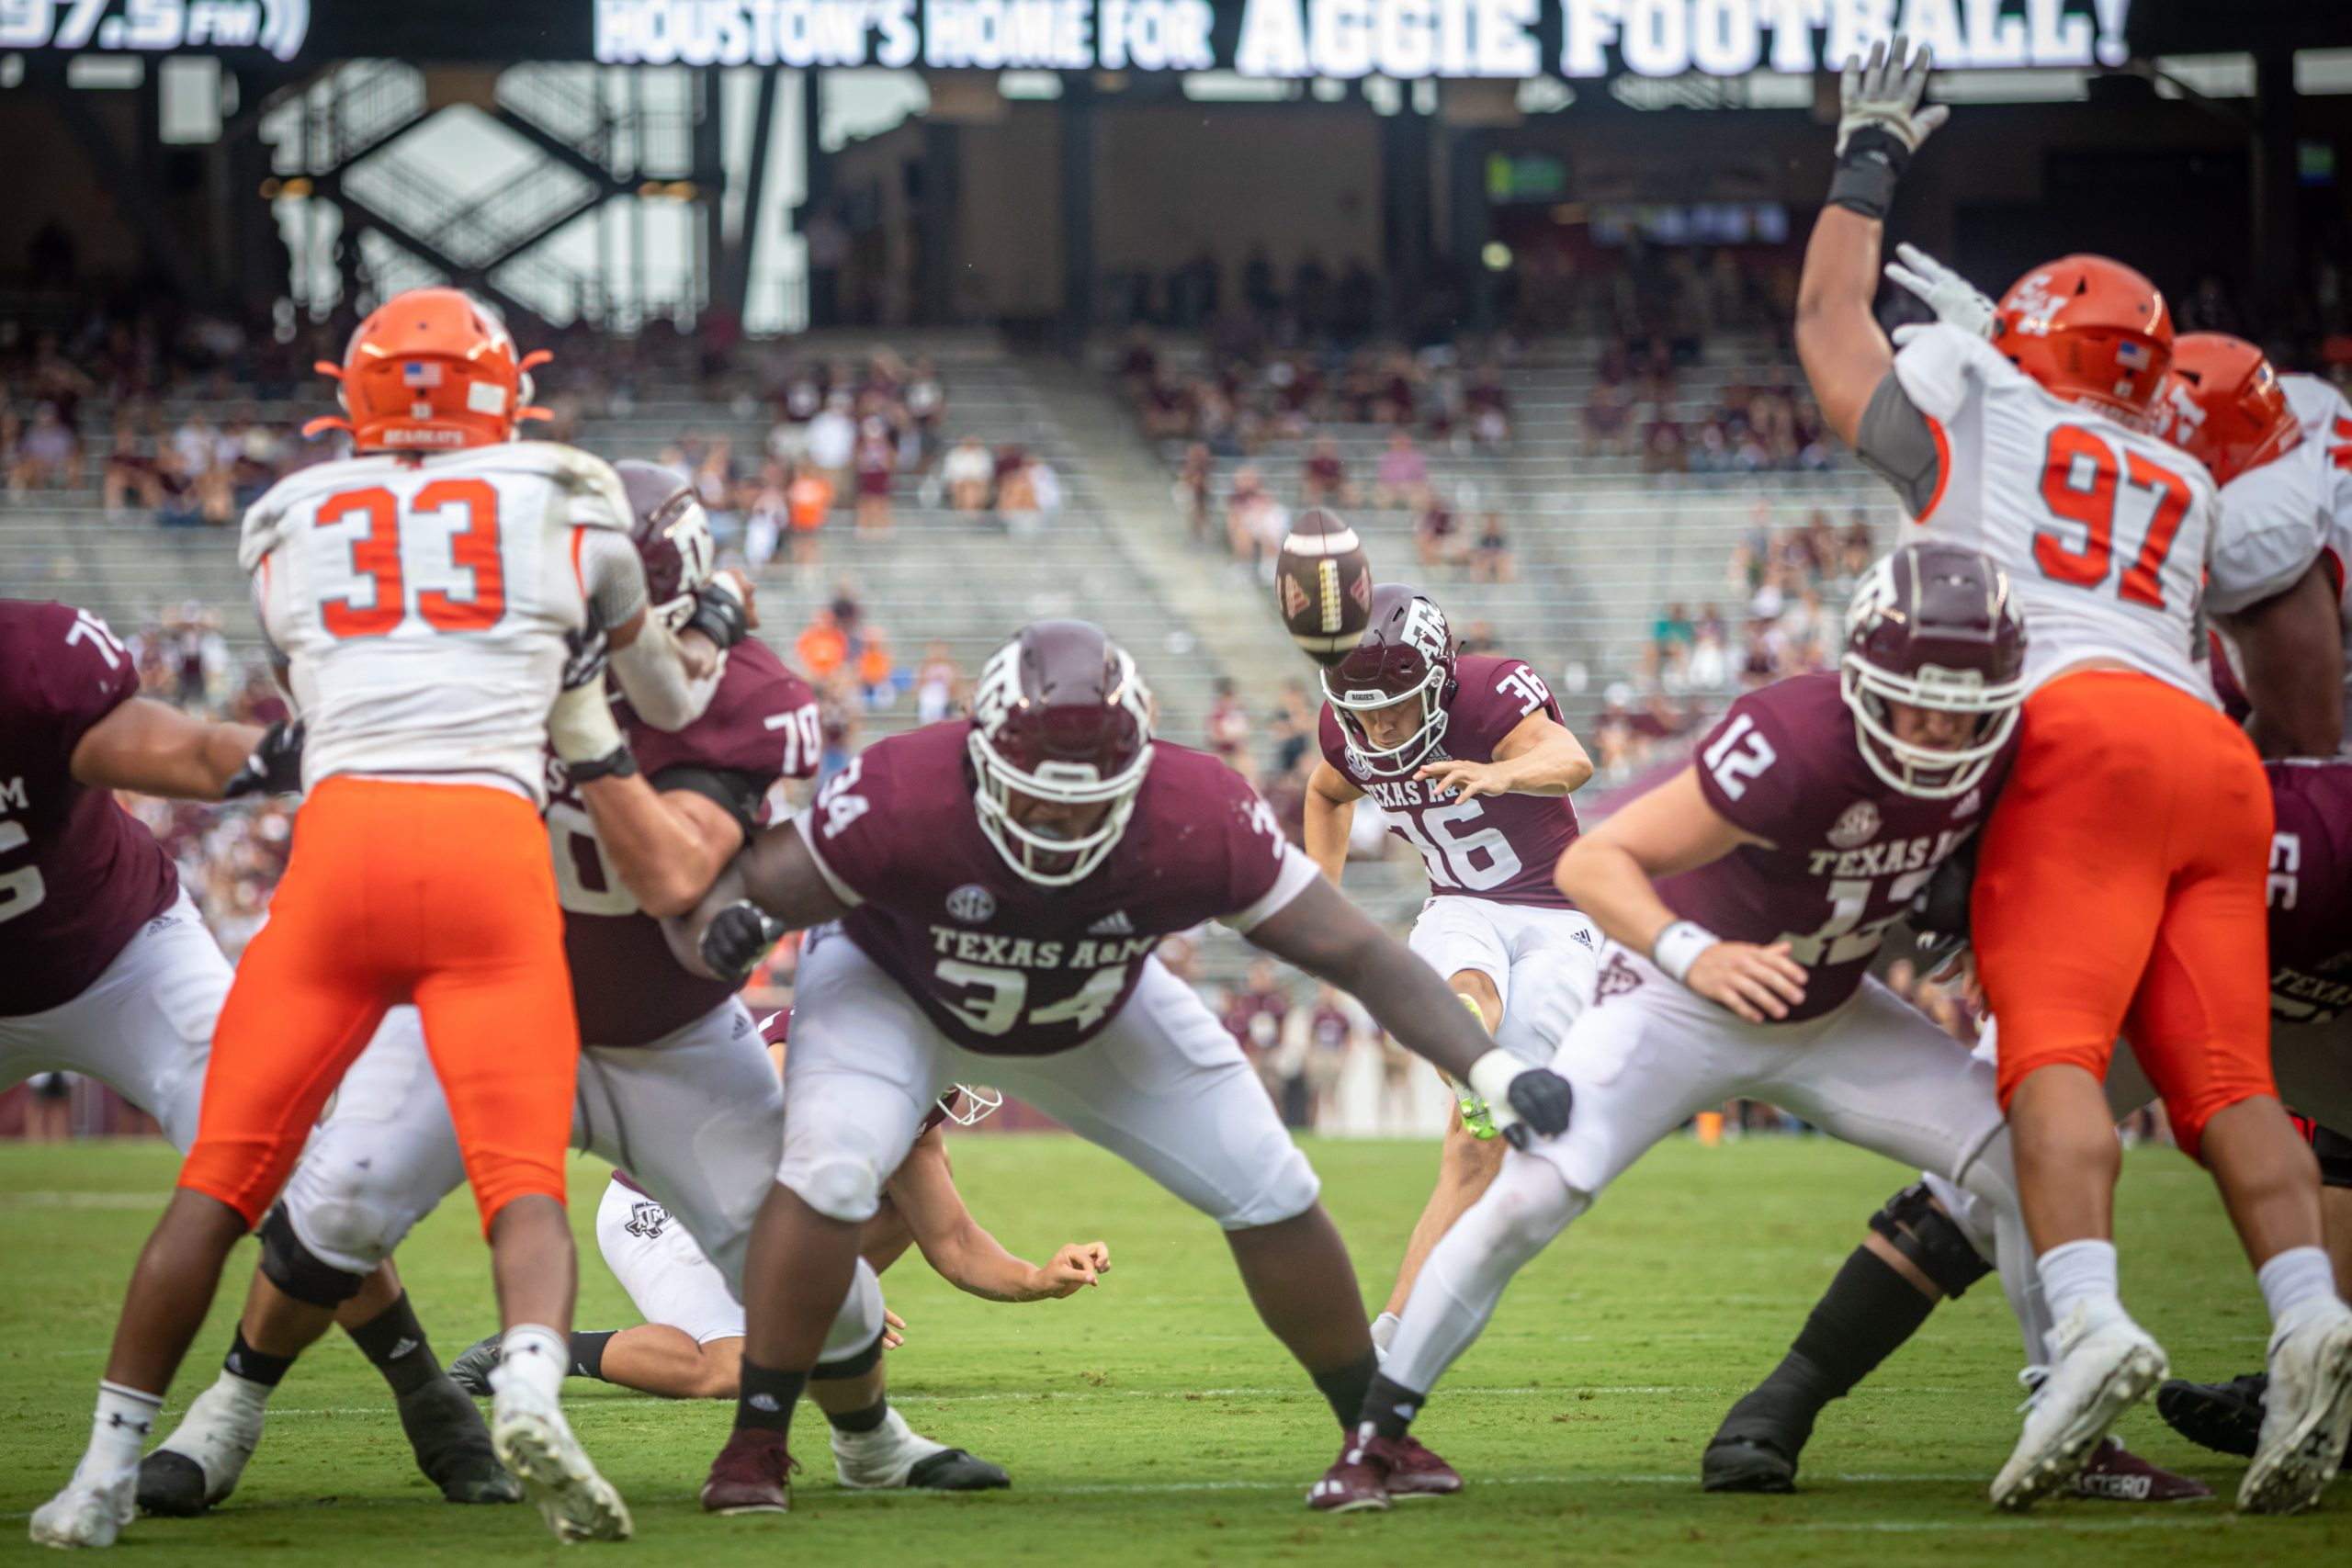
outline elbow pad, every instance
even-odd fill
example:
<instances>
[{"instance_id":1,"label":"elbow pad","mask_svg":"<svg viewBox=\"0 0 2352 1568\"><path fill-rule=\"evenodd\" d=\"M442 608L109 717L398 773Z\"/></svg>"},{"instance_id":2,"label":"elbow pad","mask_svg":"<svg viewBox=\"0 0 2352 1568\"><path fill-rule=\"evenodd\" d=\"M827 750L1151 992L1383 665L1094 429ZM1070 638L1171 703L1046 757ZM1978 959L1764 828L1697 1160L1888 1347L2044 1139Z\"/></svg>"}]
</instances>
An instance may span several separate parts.
<instances>
[{"instance_id":1,"label":"elbow pad","mask_svg":"<svg viewBox=\"0 0 2352 1568\"><path fill-rule=\"evenodd\" d=\"M702 716L716 691L717 681L690 682L682 661L680 650L668 627L649 615L637 638L626 647L612 650L608 665L637 715L655 728L674 732Z\"/></svg>"}]
</instances>

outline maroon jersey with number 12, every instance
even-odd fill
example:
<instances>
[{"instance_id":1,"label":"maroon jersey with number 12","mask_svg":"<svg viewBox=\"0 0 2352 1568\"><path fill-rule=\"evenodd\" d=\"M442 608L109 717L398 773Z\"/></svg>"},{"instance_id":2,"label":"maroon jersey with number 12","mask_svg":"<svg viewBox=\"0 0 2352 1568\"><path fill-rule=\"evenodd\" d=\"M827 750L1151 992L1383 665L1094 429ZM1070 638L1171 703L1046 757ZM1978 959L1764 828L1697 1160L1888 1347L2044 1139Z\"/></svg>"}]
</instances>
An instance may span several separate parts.
<instances>
[{"instance_id":1,"label":"maroon jersey with number 12","mask_svg":"<svg viewBox=\"0 0 2352 1568\"><path fill-rule=\"evenodd\" d=\"M604 856L589 817L558 768L553 768L548 817L581 1038L594 1045L644 1046L662 1038L725 1003L736 987L692 975L674 961L658 921L643 913ZM711 794L749 827L761 818L763 796L779 777L813 777L822 744L817 700L809 685L762 643L747 640L732 649L711 702L703 716L676 732L662 732L637 719L623 702L616 712L644 776L659 790L689 788Z\"/></svg>"},{"instance_id":2,"label":"maroon jersey with number 12","mask_svg":"<svg viewBox=\"0 0 2352 1568\"><path fill-rule=\"evenodd\" d=\"M967 721L950 721L885 739L869 747L831 782L799 826L835 894L854 907L842 922L842 932L892 977L951 1041L982 1055L1038 1055L1070 1050L1096 1035L1125 1002L1161 937L1215 919L1268 912L1290 852L1271 812L1240 776L1207 754L1159 740L1126 830L1102 863L1075 886L1043 887L1016 874L980 829L967 758Z\"/></svg>"},{"instance_id":3,"label":"maroon jersey with number 12","mask_svg":"<svg viewBox=\"0 0 2352 1568\"><path fill-rule=\"evenodd\" d=\"M140 692L132 657L97 616L64 604L0 599L0 1017L29 1015L72 1001L104 971L142 924L171 907L178 888L175 868L149 829L120 808L108 791L82 785L71 774L72 757L83 736Z\"/></svg>"},{"instance_id":4,"label":"maroon jersey with number 12","mask_svg":"<svg viewBox=\"0 0 2352 1568\"><path fill-rule=\"evenodd\" d=\"M1833 673L1794 676L1740 697L1700 745L1694 762L1701 790L1714 811L1766 844L1743 845L1721 859L1657 884L1668 908L1725 939L1761 944L1788 941L1795 960L1808 971L1805 999L1790 1010L1789 1021L1819 1017L1855 995L1887 931L1932 873L1982 823L2007 773L2014 751L1998 756L1980 784L1951 800L1923 799L1895 790L1878 776L1860 750L1856 726Z\"/></svg>"},{"instance_id":5,"label":"maroon jersey with number 12","mask_svg":"<svg viewBox=\"0 0 2352 1568\"><path fill-rule=\"evenodd\" d=\"M1554 880L1557 862L1579 829L1568 797L1512 795L1458 800L1450 792L1441 796L1426 780L1381 778L1361 768L1351 755L1338 717L1327 702L1320 714L1319 740L1326 761L1388 814L1390 829L1413 846L1424 859L1432 896L1463 896L1510 904L1573 908ZM1564 725L1558 704L1542 679L1525 662L1503 657L1462 654L1455 660L1456 689L1446 707L1447 726L1442 745L1427 759L1490 762L1496 746L1523 720L1538 712Z\"/></svg>"}]
</instances>

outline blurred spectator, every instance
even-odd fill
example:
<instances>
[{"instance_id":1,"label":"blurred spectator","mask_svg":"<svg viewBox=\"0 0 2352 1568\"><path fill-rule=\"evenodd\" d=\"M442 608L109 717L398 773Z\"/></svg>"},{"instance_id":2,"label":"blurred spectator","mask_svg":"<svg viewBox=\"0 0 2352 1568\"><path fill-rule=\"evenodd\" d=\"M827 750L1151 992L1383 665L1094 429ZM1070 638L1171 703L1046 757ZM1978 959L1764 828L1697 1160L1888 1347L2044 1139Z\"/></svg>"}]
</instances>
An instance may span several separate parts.
<instances>
[{"instance_id":1,"label":"blurred spectator","mask_svg":"<svg viewBox=\"0 0 2352 1568\"><path fill-rule=\"evenodd\" d=\"M1433 494L1428 494L1414 525L1417 558L1424 568L1458 565L1466 555L1466 542L1460 538L1456 518L1451 510Z\"/></svg>"},{"instance_id":2,"label":"blurred spectator","mask_svg":"<svg viewBox=\"0 0 2352 1568\"><path fill-rule=\"evenodd\" d=\"M27 1101L24 1135L26 1142L40 1144L63 1142L71 1135L71 1107L74 1076L60 1070L35 1074L30 1080L30 1091Z\"/></svg>"},{"instance_id":3,"label":"blurred spectator","mask_svg":"<svg viewBox=\"0 0 2352 1568\"><path fill-rule=\"evenodd\" d=\"M1420 506L1428 492L1429 476L1427 460L1408 430L1393 431L1379 463L1373 498L1374 506L1383 509L1407 509Z\"/></svg>"},{"instance_id":4,"label":"blurred spectator","mask_svg":"<svg viewBox=\"0 0 2352 1568\"><path fill-rule=\"evenodd\" d=\"M1354 506L1357 495L1347 479L1346 468L1335 439L1327 434L1317 436L1310 453L1302 464L1301 494L1304 504L1310 506Z\"/></svg>"},{"instance_id":5,"label":"blurred spectator","mask_svg":"<svg viewBox=\"0 0 2352 1568\"><path fill-rule=\"evenodd\" d=\"M1317 985L1312 1005L1286 1011L1279 1070L1283 1083L1303 1083L1307 1101L1294 1126L1326 1126L1329 1103L1351 1052L1371 1036L1370 1025L1353 1000L1326 983Z\"/></svg>"},{"instance_id":6,"label":"blurred spectator","mask_svg":"<svg viewBox=\"0 0 2352 1568\"><path fill-rule=\"evenodd\" d=\"M1246 463L1237 469L1227 502L1227 536L1234 560L1271 581L1276 554L1289 525L1288 511L1261 485L1257 466Z\"/></svg>"},{"instance_id":7,"label":"blurred spectator","mask_svg":"<svg viewBox=\"0 0 2352 1568\"><path fill-rule=\"evenodd\" d=\"M834 486L812 466L795 468L786 491L787 520L790 527L792 558L798 581L805 585L813 581L821 534L835 499Z\"/></svg>"},{"instance_id":8,"label":"blurred spectator","mask_svg":"<svg viewBox=\"0 0 2352 1568\"><path fill-rule=\"evenodd\" d=\"M1457 652L1465 655L1492 655L1498 651L1496 635L1491 622L1484 618L1476 618L1471 621L1457 640Z\"/></svg>"},{"instance_id":9,"label":"blurred spectator","mask_svg":"<svg viewBox=\"0 0 2352 1568\"><path fill-rule=\"evenodd\" d=\"M1253 774L1248 750L1251 730L1250 720L1238 695L1234 681L1221 676L1215 684L1213 699L1206 719L1207 750L1248 778Z\"/></svg>"},{"instance_id":10,"label":"blurred spectator","mask_svg":"<svg viewBox=\"0 0 2352 1568\"><path fill-rule=\"evenodd\" d=\"M823 410L809 421L805 440L806 457L839 494L855 456L859 432L851 415L852 400L846 391L833 392Z\"/></svg>"},{"instance_id":11,"label":"blurred spectator","mask_svg":"<svg viewBox=\"0 0 2352 1568\"><path fill-rule=\"evenodd\" d=\"M821 606L813 612L808 623L798 635L795 643L796 662L812 683L821 687L850 659L849 638L831 606Z\"/></svg>"},{"instance_id":12,"label":"blurred spectator","mask_svg":"<svg viewBox=\"0 0 2352 1568\"><path fill-rule=\"evenodd\" d=\"M83 479L80 439L65 422L56 403L44 401L37 407L32 424L14 442L14 456L7 468L7 485L12 497L19 497L35 487L79 488ZM4 435L0 435L0 446L7 444Z\"/></svg>"},{"instance_id":13,"label":"blurred spectator","mask_svg":"<svg viewBox=\"0 0 2352 1568\"><path fill-rule=\"evenodd\" d=\"M1469 575L1473 581L1495 583L1509 583L1517 580L1517 566L1510 549L1508 534L1500 513L1490 511L1483 513L1479 534L1472 549L1469 561Z\"/></svg>"},{"instance_id":14,"label":"blurred spectator","mask_svg":"<svg viewBox=\"0 0 2352 1568\"><path fill-rule=\"evenodd\" d=\"M948 455L940 470L955 510L967 516L976 516L987 509L995 471L993 460L978 436L967 434Z\"/></svg>"},{"instance_id":15,"label":"blurred spectator","mask_svg":"<svg viewBox=\"0 0 2352 1568\"><path fill-rule=\"evenodd\" d=\"M914 676L917 723L928 725L944 720L955 714L965 698L966 678L946 642L933 639L926 646L924 657Z\"/></svg>"},{"instance_id":16,"label":"blurred spectator","mask_svg":"<svg viewBox=\"0 0 2352 1568\"><path fill-rule=\"evenodd\" d=\"M1285 1111L1285 1125L1304 1125L1304 1080L1286 1080L1277 1075L1282 1065L1275 1058L1291 1001L1280 985L1273 964L1263 958L1252 961L1245 986L1227 992L1222 1011L1224 1024L1252 1062L1274 1102ZM1298 1120L1292 1120L1288 1081L1297 1081Z\"/></svg>"},{"instance_id":17,"label":"blurred spectator","mask_svg":"<svg viewBox=\"0 0 2352 1568\"><path fill-rule=\"evenodd\" d=\"M1596 385L1584 410L1583 452L1589 457L1601 455L1623 456L1627 448L1632 418L1625 385L1603 381Z\"/></svg>"},{"instance_id":18,"label":"blurred spectator","mask_svg":"<svg viewBox=\"0 0 2352 1568\"><path fill-rule=\"evenodd\" d=\"M1214 470L1214 457L1205 445L1195 441L1187 446L1175 488L1175 500L1186 521L1188 532L1194 544L1204 544L1210 541L1213 527L1211 493Z\"/></svg>"},{"instance_id":19,"label":"blurred spectator","mask_svg":"<svg viewBox=\"0 0 2352 1568\"><path fill-rule=\"evenodd\" d=\"M854 526L859 536L888 535L892 528L892 479L899 457L888 423L877 415L865 418L853 453L858 479Z\"/></svg>"},{"instance_id":20,"label":"blurred spectator","mask_svg":"<svg viewBox=\"0 0 2352 1568\"><path fill-rule=\"evenodd\" d=\"M1500 448L1509 441L1510 433L1508 394L1503 386L1499 368L1490 361L1480 367L1464 389L1464 399L1472 437L1478 446L1490 449Z\"/></svg>"}]
</instances>

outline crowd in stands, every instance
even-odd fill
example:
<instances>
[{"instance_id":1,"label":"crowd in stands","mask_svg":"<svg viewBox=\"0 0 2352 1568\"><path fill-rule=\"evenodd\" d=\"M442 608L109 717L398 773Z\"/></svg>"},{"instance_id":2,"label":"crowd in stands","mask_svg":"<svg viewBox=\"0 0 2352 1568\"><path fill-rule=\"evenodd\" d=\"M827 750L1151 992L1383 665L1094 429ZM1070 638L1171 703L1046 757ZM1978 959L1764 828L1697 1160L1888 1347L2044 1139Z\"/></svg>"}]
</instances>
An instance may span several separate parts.
<instances>
[{"instance_id":1,"label":"crowd in stands","mask_svg":"<svg viewBox=\"0 0 2352 1568\"><path fill-rule=\"evenodd\" d=\"M1692 361L1655 334L1645 339L1617 338L1606 345L1595 367L1595 382L1581 416L1581 446L1586 457L1636 457L1644 473L1738 476L1777 471L1825 471L1833 465L1837 445L1813 400L1783 360L1774 360L1752 379L1743 375L1703 399L1684 398L1679 388L1679 375Z\"/></svg>"}]
</instances>

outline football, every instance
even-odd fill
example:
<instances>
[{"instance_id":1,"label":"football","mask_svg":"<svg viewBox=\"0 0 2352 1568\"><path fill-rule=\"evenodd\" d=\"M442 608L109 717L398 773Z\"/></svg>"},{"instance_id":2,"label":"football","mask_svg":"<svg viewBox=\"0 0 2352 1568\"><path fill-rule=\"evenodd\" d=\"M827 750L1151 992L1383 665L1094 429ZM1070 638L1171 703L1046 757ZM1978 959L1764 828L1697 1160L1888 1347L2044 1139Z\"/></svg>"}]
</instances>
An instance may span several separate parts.
<instances>
[{"instance_id":1,"label":"football","mask_svg":"<svg viewBox=\"0 0 2352 1568\"><path fill-rule=\"evenodd\" d=\"M1299 648L1322 665L1336 665L1354 645L1369 623L1373 582L1371 562L1351 525L1329 508L1316 507L1304 511L1281 546L1276 572L1277 610L1287 630Z\"/></svg>"}]
</instances>

